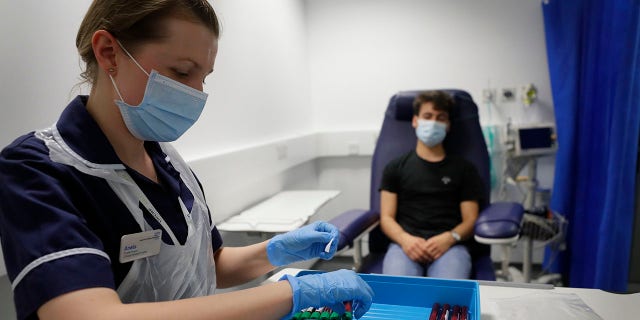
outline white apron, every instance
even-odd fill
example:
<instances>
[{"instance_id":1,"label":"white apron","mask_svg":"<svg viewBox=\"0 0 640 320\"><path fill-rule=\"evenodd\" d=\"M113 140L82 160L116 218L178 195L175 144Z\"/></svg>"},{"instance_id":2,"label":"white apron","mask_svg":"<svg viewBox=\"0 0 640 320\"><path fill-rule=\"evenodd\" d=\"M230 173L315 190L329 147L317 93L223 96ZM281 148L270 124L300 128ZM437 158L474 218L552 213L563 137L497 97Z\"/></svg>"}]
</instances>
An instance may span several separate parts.
<instances>
[{"instance_id":1,"label":"white apron","mask_svg":"<svg viewBox=\"0 0 640 320\"><path fill-rule=\"evenodd\" d=\"M140 202L164 228L163 232L168 232L174 244L169 246L162 241L159 254L134 261L129 272L117 289L118 294L124 303L166 301L213 294L216 288L215 265L212 248L211 231L213 227L210 223L204 197L195 177L186 163L169 144L160 143L161 148L180 175L184 183L194 196L192 211L188 211L181 199L178 199L188 228L188 235L184 245L179 244L171 230L127 172L122 164L105 165L92 163L82 158L69 147L62 138L55 125L50 128L36 132L36 136L44 141L49 150L51 160L71 166L86 174L104 179L127 207L143 231L151 231L151 227L145 220L139 206Z\"/></svg>"}]
</instances>

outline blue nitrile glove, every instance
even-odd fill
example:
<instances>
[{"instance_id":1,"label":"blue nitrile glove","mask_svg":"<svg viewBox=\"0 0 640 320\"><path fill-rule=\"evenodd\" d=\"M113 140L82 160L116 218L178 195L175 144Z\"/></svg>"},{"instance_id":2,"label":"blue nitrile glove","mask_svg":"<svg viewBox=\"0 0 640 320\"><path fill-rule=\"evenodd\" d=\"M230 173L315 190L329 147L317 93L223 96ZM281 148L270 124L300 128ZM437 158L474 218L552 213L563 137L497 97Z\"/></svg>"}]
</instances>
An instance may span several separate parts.
<instances>
[{"instance_id":1,"label":"blue nitrile glove","mask_svg":"<svg viewBox=\"0 0 640 320\"><path fill-rule=\"evenodd\" d=\"M339 314L345 313L344 302L352 301L352 311L355 318L360 318L368 311L371 306L374 293L369 285L353 271L343 269L337 271L317 274L313 274L297 277L290 275L285 275L281 280L286 280L290 283L293 293L293 306L290 314L282 319L290 319L297 312L304 308L313 307L317 308L322 307L328 307Z\"/></svg>"},{"instance_id":2,"label":"blue nitrile glove","mask_svg":"<svg viewBox=\"0 0 640 320\"><path fill-rule=\"evenodd\" d=\"M336 252L339 238L339 232L337 228L329 223L318 221L295 230L273 237L267 245L267 255L271 264L275 266L283 266L294 262L316 258L320 258L326 260L331 259ZM331 242L328 252L324 252L328 242Z\"/></svg>"}]
</instances>

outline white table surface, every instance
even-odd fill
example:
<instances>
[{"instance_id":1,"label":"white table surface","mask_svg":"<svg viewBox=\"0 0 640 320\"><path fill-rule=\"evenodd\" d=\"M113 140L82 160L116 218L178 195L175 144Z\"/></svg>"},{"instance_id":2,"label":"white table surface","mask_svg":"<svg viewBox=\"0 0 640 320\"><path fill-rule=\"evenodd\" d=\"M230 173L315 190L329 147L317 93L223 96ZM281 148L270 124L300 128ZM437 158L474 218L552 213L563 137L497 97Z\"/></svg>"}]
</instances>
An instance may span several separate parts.
<instances>
[{"instance_id":1,"label":"white table surface","mask_svg":"<svg viewBox=\"0 0 640 320\"><path fill-rule=\"evenodd\" d=\"M307 223L311 216L321 207L327 202L339 195L340 191L334 190L293 190L291 191L282 191L271 197L217 225L218 230L225 231L237 231L256 232L275 233L291 231Z\"/></svg>"},{"instance_id":2,"label":"white table surface","mask_svg":"<svg viewBox=\"0 0 640 320\"><path fill-rule=\"evenodd\" d=\"M636 319L640 319L640 293L630 294L616 294L596 289L557 287L550 289L534 289L505 287L480 285L481 316L482 320L489 320L500 319L500 314L496 304L499 299L523 297L523 299L532 294L575 294L589 307L603 319L607 320ZM525 318L521 319L541 319L542 317L534 312ZM549 317L545 316L543 320L566 320L566 317ZM538 308L546 308L543 304Z\"/></svg>"},{"instance_id":3,"label":"white table surface","mask_svg":"<svg viewBox=\"0 0 640 320\"><path fill-rule=\"evenodd\" d=\"M480 286L481 320L491 320L506 319L501 314L498 305L504 299L517 299L522 297L524 301L533 294L540 296L559 294L568 295L576 295L589 307L604 320L619 320L640 319L640 293L630 294L615 294L596 289L558 287L547 289L516 287L520 284L481 281ZM532 312L520 318L524 320L532 319L555 320L582 319L564 315L540 317L544 311L545 305L539 305L540 312ZM286 274L296 275L303 269L285 268L271 276L266 282L272 282L276 281Z\"/></svg>"}]
</instances>

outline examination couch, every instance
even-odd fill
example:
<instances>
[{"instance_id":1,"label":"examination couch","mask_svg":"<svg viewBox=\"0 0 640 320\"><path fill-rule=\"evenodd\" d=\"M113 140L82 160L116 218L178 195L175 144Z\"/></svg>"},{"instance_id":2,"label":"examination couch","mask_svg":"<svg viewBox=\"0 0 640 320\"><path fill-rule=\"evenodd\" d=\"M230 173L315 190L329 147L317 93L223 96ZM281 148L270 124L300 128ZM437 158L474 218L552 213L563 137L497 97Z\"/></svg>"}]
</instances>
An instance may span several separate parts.
<instances>
[{"instance_id":1,"label":"examination couch","mask_svg":"<svg viewBox=\"0 0 640 320\"><path fill-rule=\"evenodd\" d=\"M372 159L371 170L370 201L368 209L353 209L340 214L329 221L338 227L341 235L338 250L354 248L354 270L363 273L382 273L382 261L390 240L382 233L379 225L380 194L379 189L384 168L389 161L416 147L416 135L411 123L413 115L412 105L414 98L422 91L403 91L392 96L387 107ZM511 241L517 239L524 210L520 204L506 202L489 204L490 195L489 156L480 125L477 106L467 92L459 90L444 90L453 96L455 102L450 117L451 127L444 142L446 153L460 155L475 165L484 184L484 199L480 205L481 211L475 227L475 238ZM478 243L473 238L470 246L472 257L472 278L479 280L495 280L495 273L490 255L489 245ZM368 254L364 256L362 244L368 233Z\"/></svg>"}]
</instances>

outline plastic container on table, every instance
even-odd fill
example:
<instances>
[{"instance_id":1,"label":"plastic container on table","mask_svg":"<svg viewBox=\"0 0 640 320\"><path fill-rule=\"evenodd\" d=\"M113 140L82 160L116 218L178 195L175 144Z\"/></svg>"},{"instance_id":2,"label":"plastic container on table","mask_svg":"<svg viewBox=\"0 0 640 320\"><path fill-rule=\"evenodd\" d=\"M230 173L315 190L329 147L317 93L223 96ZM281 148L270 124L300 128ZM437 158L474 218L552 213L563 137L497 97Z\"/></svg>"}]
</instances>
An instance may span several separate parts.
<instances>
[{"instance_id":1,"label":"plastic container on table","mask_svg":"<svg viewBox=\"0 0 640 320\"><path fill-rule=\"evenodd\" d=\"M461 308L465 306L468 311L466 320L481 320L479 285L476 281L468 280L454 280L419 277L398 276L374 274L359 274L371 287L375 293L372 308L360 319L393 320L428 320L435 302L442 306L446 304L452 307L457 306ZM314 273L318 273L322 271L303 270L297 276ZM464 319L462 316L457 319Z\"/></svg>"}]
</instances>

